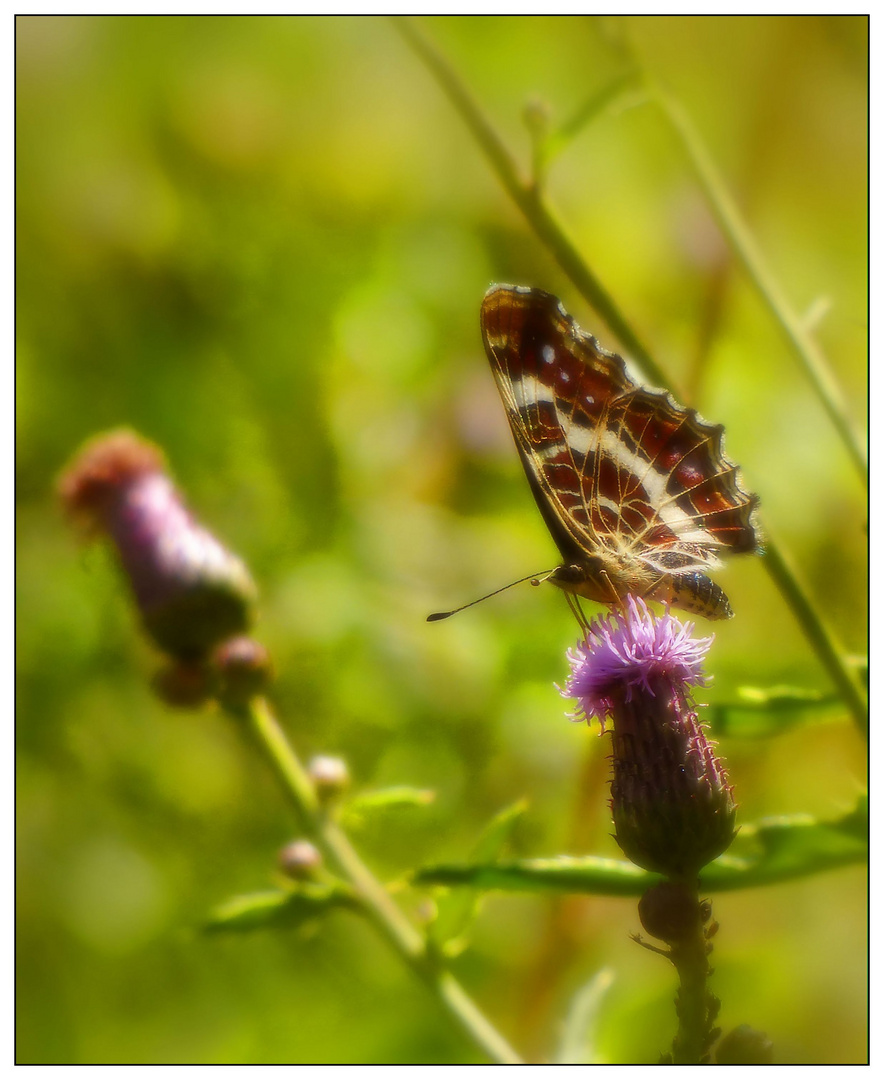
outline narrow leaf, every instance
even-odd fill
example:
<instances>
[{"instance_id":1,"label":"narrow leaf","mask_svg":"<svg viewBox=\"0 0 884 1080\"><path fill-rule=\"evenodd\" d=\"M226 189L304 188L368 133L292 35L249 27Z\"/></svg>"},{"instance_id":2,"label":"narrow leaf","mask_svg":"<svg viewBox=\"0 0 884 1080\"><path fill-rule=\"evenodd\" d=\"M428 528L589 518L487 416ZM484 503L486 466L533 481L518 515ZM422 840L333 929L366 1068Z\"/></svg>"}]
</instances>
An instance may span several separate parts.
<instances>
[{"instance_id":1,"label":"narrow leaf","mask_svg":"<svg viewBox=\"0 0 884 1080\"><path fill-rule=\"evenodd\" d=\"M437 900L437 916L430 931L434 941L450 956L460 952L467 945L467 933L477 915L481 900L481 892L469 889L453 891ZM471 854L473 863L490 862L498 858L510 836L516 822L526 809L527 803L522 799L496 815L481 834Z\"/></svg>"},{"instance_id":2,"label":"narrow leaf","mask_svg":"<svg viewBox=\"0 0 884 1080\"><path fill-rule=\"evenodd\" d=\"M243 932L275 926L295 927L335 909L346 908L356 909L358 904L352 892L345 885L303 885L293 890L278 890L247 894L231 898L211 911L204 925L206 932Z\"/></svg>"},{"instance_id":3,"label":"narrow leaf","mask_svg":"<svg viewBox=\"0 0 884 1080\"><path fill-rule=\"evenodd\" d=\"M601 970L574 995L567 1013L558 1050L555 1057L555 1064L592 1064L594 1058L593 1041L599 1011L604 999L614 980L614 975L612 969L607 968Z\"/></svg>"},{"instance_id":4,"label":"narrow leaf","mask_svg":"<svg viewBox=\"0 0 884 1080\"><path fill-rule=\"evenodd\" d=\"M868 831L864 800L860 800L855 808L838 820L822 821L803 815L767 819L742 827L730 851L701 870L701 887L709 891L724 891L786 881L845 866L868 862ZM426 884L465 885L478 890L571 892L601 895L638 896L660 878L625 861L591 856L576 857L560 856L552 858L490 863L427 867L417 873L416 882Z\"/></svg>"},{"instance_id":5,"label":"narrow leaf","mask_svg":"<svg viewBox=\"0 0 884 1080\"><path fill-rule=\"evenodd\" d=\"M769 687L745 686L738 688L734 700L714 704L707 715L716 734L732 733L740 737L767 737L801 724L814 723L827 719L832 710L843 708L840 697L836 693L804 687L782 685Z\"/></svg>"},{"instance_id":6,"label":"narrow leaf","mask_svg":"<svg viewBox=\"0 0 884 1080\"><path fill-rule=\"evenodd\" d=\"M358 827L371 817L389 812L394 812L426 806L435 800L435 791L404 786L396 786L362 794L349 801L342 811L342 818L345 824Z\"/></svg>"}]
</instances>

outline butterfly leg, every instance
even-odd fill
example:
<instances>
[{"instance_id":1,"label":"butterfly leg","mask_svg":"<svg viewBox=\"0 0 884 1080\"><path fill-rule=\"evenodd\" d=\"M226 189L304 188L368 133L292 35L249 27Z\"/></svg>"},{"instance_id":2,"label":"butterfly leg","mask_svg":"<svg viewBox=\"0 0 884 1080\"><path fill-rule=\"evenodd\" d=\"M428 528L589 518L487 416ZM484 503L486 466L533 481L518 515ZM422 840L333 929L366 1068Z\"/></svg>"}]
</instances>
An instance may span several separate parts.
<instances>
[{"instance_id":1,"label":"butterfly leg","mask_svg":"<svg viewBox=\"0 0 884 1080\"><path fill-rule=\"evenodd\" d=\"M615 587L609 575L605 569L601 568L598 572L598 577L606 589L610 594L611 600L603 599L600 602L606 603L618 606L623 606L625 602L626 597L620 594Z\"/></svg>"},{"instance_id":2,"label":"butterfly leg","mask_svg":"<svg viewBox=\"0 0 884 1080\"><path fill-rule=\"evenodd\" d=\"M568 605L575 617L584 636L588 635L589 629L589 622L580 604L579 599L576 594L566 591L565 594Z\"/></svg>"}]
</instances>

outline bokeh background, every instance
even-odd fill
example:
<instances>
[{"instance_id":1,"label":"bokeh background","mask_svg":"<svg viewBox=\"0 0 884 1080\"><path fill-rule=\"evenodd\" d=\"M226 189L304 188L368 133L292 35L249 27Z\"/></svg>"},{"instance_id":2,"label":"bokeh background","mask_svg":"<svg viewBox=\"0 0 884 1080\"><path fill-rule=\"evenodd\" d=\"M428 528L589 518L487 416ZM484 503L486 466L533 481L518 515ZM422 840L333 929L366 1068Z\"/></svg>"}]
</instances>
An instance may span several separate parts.
<instances>
[{"instance_id":1,"label":"bokeh background","mask_svg":"<svg viewBox=\"0 0 884 1080\"><path fill-rule=\"evenodd\" d=\"M358 792L405 783L437 792L432 804L366 820L353 839L382 878L424 863L462 860L490 816L523 796L530 802L513 839L513 855L617 854L606 812L606 741L567 720L557 692L577 630L558 591L521 586L444 624L424 618L557 560L525 482L481 348L477 308L490 281L529 283L557 293L582 325L617 345L528 228L429 74L388 21L378 18L17 18L17 769L18 1061L23 1062L456 1062L482 1059L366 925L341 914L313 931L206 939L195 929L214 903L272 883L275 854L294 828L269 771L221 715L170 710L149 689L157 657L142 639L111 557L68 529L52 489L58 472L84 437L125 423L163 446L193 509L250 564L263 592L258 632L279 671L272 699L300 752L346 757ZM422 20L523 163L531 156L522 110L540 100L559 123L623 73L622 36L688 110L794 307L821 314L816 330L861 431L865 425L867 306L867 21L861 17L448 18ZM706 416L726 424L729 450L847 652L867 649L865 496L847 455L772 320L723 243L677 143L653 107L626 102L595 117L552 163L549 194L576 244L674 382ZM600 1060L651 1062L672 1037L672 969L628 940L639 925L633 900L489 896L457 973L500 1029L535 1061L549 1057L572 995L606 964L616 977L599 1019ZM769 1032L779 1062L861 1062L866 1056L866 878L857 868L716 899L715 977L725 1029L745 1022ZM866 783L865 746L838 702L765 725L734 713L722 742L745 822L775 813L840 814ZM728 703L742 684L828 689L828 679L758 559L742 559L719 575L738 617L717 627L706 703Z\"/></svg>"}]
</instances>

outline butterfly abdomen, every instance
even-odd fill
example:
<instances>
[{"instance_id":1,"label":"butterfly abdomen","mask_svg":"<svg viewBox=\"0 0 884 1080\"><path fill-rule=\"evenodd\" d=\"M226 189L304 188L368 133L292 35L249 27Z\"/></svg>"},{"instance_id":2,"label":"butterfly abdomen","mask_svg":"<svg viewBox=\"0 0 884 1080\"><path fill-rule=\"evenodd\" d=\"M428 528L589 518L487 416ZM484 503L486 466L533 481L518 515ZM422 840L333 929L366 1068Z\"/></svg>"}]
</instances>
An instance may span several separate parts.
<instances>
[{"instance_id":1,"label":"butterfly abdomen","mask_svg":"<svg viewBox=\"0 0 884 1080\"><path fill-rule=\"evenodd\" d=\"M711 620L730 619L733 614L728 598L721 588L706 575L700 572L691 572L684 574L668 576L654 594L653 598L677 608L699 615Z\"/></svg>"}]
</instances>

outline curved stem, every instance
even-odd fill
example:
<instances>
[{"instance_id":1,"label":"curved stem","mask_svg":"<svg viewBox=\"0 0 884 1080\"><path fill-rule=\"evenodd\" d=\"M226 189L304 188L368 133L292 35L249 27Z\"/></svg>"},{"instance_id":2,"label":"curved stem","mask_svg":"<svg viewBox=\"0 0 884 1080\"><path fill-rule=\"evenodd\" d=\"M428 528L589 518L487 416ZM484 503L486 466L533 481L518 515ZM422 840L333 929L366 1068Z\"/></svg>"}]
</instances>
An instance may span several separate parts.
<instances>
[{"instance_id":1,"label":"curved stem","mask_svg":"<svg viewBox=\"0 0 884 1080\"><path fill-rule=\"evenodd\" d=\"M725 184L683 107L648 78L649 93L676 134L714 216L745 271L785 335L831 420L864 484L868 486L868 462L865 448L854 429L842 391L824 354L802 320L792 308L767 265Z\"/></svg>"},{"instance_id":2,"label":"curved stem","mask_svg":"<svg viewBox=\"0 0 884 1080\"><path fill-rule=\"evenodd\" d=\"M766 535L764 541L764 564L782 594L786 599L802 629L828 672L842 699L849 708L856 725L864 736L868 738L868 705L866 696L855 671L847 662L844 652L837 644L831 631L809 599L786 555L770 536Z\"/></svg>"},{"instance_id":3,"label":"curved stem","mask_svg":"<svg viewBox=\"0 0 884 1080\"><path fill-rule=\"evenodd\" d=\"M452 975L442 967L439 958L428 951L425 938L404 916L385 889L363 862L340 827L324 812L318 801L311 781L265 699L256 697L245 708L228 710L238 718L245 720L258 747L271 764L303 828L354 888L366 915L412 970L435 994L475 1044L497 1064L521 1064L521 1059L490 1023Z\"/></svg>"},{"instance_id":4,"label":"curved stem","mask_svg":"<svg viewBox=\"0 0 884 1080\"><path fill-rule=\"evenodd\" d=\"M540 191L522 177L513 157L470 93L446 59L417 29L411 20L394 16L394 25L432 73L473 135L504 187L522 211L529 225L550 251L583 297L598 313L649 377L661 386L673 385L642 343L547 206ZM793 572L788 557L769 544L765 566L845 700L858 726L864 729L867 723L865 700L853 674L809 596ZM809 337L806 331L792 320L786 320L798 343ZM778 313L787 309L778 303ZM776 290L765 295L777 297Z\"/></svg>"},{"instance_id":5,"label":"curved stem","mask_svg":"<svg viewBox=\"0 0 884 1080\"><path fill-rule=\"evenodd\" d=\"M393 18L394 24L408 43L431 71L490 161L501 182L579 292L607 324L626 350L642 366L648 378L661 385L667 385L665 374L635 333L599 280L586 263L534 185L523 178L514 158L465 86L439 51L419 32L410 19L399 16Z\"/></svg>"}]
</instances>

